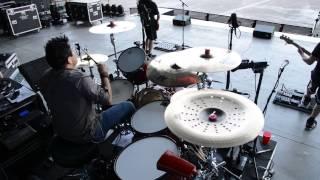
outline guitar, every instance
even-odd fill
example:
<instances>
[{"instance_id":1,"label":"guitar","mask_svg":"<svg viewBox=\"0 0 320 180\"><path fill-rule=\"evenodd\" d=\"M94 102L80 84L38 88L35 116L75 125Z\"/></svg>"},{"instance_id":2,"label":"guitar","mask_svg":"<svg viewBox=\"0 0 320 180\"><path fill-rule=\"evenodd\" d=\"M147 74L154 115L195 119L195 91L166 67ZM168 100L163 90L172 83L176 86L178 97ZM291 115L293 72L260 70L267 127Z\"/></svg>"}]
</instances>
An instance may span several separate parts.
<instances>
[{"instance_id":1,"label":"guitar","mask_svg":"<svg viewBox=\"0 0 320 180\"><path fill-rule=\"evenodd\" d=\"M283 35L282 36L281 34L280 39L284 40L287 44L291 44L298 48L301 48L303 52L310 56L311 56L311 53L307 50L296 43L287 36Z\"/></svg>"}]
</instances>

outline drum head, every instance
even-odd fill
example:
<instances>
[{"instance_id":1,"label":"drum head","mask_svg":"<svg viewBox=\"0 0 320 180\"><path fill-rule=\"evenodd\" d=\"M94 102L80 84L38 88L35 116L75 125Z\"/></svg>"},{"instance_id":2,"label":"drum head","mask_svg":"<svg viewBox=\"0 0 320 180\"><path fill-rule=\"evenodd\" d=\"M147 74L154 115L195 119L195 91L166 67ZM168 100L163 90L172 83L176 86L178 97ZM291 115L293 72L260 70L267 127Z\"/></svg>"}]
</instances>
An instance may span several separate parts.
<instances>
[{"instance_id":1,"label":"drum head","mask_svg":"<svg viewBox=\"0 0 320 180\"><path fill-rule=\"evenodd\" d=\"M134 88L132 83L126 80L122 79L118 79L110 82L112 90L112 104L117 104L127 100L131 98L133 94Z\"/></svg>"},{"instance_id":2,"label":"drum head","mask_svg":"<svg viewBox=\"0 0 320 180\"><path fill-rule=\"evenodd\" d=\"M133 116L131 120L131 122L132 128L141 133L156 133L168 127L165 123L164 117L164 113L166 108L166 103L163 101L156 101L147 104L143 106L139 109L136 112Z\"/></svg>"},{"instance_id":3,"label":"drum head","mask_svg":"<svg viewBox=\"0 0 320 180\"><path fill-rule=\"evenodd\" d=\"M118 59L118 66L120 70L126 73L133 72L139 69L144 63L146 55L145 54L144 50L140 49L142 48L134 47L130 47L132 48L127 49L121 53L121 54Z\"/></svg>"},{"instance_id":4,"label":"drum head","mask_svg":"<svg viewBox=\"0 0 320 180\"><path fill-rule=\"evenodd\" d=\"M137 141L133 143L123 150L120 154L115 163L115 171L117 175L120 179L127 180L151 180L156 179L164 175L166 173L157 169L157 162L163 153L169 150L178 155L178 149L175 143L169 139L164 137L149 137Z\"/></svg>"}]
</instances>

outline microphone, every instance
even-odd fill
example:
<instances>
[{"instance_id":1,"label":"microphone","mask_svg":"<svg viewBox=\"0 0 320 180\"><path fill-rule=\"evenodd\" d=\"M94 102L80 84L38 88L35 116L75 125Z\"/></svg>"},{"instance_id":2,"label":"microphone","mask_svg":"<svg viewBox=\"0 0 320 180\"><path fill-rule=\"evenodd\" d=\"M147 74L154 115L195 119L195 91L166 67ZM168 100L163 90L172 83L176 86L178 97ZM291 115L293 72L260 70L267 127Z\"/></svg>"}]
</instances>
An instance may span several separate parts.
<instances>
[{"instance_id":1,"label":"microphone","mask_svg":"<svg viewBox=\"0 0 320 180\"><path fill-rule=\"evenodd\" d=\"M289 60L285 59L287 60L284 60L284 61L280 68L282 70L289 64Z\"/></svg>"},{"instance_id":2,"label":"microphone","mask_svg":"<svg viewBox=\"0 0 320 180\"><path fill-rule=\"evenodd\" d=\"M239 26L237 19L237 17L236 13L232 13L228 21L229 26L233 28L238 28Z\"/></svg>"}]
</instances>

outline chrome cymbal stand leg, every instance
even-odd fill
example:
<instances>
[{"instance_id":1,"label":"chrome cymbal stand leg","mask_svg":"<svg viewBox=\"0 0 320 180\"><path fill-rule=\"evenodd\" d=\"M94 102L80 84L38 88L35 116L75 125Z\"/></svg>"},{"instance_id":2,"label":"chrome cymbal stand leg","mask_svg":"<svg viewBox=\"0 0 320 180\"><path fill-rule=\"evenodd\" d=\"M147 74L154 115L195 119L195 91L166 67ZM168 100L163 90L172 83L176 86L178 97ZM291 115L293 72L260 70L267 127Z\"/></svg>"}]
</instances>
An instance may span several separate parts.
<instances>
[{"instance_id":1,"label":"chrome cymbal stand leg","mask_svg":"<svg viewBox=\"0 0 320 180\"><path fill-rule=\"evenodd\" d=\"M110 36L111 43L113 46L115 59L114 61L116 65L116 69L115 74L116 72L116 77L120 77L120 73L118 65L118 60L116 48L115 43L115 38L113 33L111 33Z\"/></svg>"}]
</instances>

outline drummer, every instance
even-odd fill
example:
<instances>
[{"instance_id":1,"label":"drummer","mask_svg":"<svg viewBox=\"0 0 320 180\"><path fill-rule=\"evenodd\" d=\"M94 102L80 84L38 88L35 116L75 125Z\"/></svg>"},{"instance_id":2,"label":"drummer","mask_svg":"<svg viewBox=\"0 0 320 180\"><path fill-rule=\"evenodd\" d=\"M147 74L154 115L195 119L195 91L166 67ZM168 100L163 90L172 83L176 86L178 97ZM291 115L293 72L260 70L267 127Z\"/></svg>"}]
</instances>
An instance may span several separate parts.
<instances>
[{"instance_id":1,"label":"drummer","mask_svg":"<svg viewBox=\"0 0 320 180\"><path fill-rule=\"evenodd\" d=\"M130 102L123 102L113 106L99 114L95 110L96 104L106 105L110 105L112 100L112 93L108 76L107 68L105 64L97 64L101 80L101 86L97 85L90 77L85 75L76 68L77 58L70 48L69 41L66 36L54 37L46 43L45 49L46 59L48 63L52 68L41 78L40 85L41 92L42 92L53 117L53 127L58 136L66 140L77 143L96 142L103 142L109 129L110 129L117 124L129 119L135 111L134 105Z\"/></svg>"}]
</instances>

